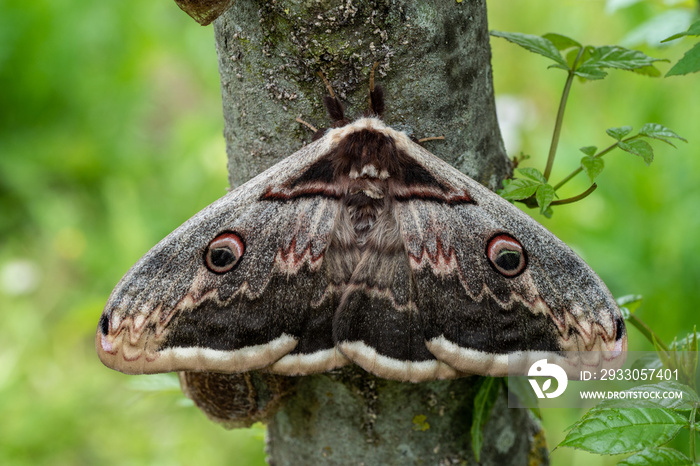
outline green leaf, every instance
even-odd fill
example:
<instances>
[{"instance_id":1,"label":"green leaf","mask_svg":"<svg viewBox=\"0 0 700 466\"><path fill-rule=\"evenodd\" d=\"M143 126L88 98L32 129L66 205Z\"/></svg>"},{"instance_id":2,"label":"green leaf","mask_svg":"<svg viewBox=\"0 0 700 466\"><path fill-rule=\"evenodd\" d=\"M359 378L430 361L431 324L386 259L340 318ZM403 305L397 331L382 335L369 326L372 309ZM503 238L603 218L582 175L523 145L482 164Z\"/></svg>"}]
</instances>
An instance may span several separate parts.
<instances>
[{"instance_id":1,"label":"green leaf","mask_svg":"<svg viewBox=\"0 0 700 466\"><path fill-rule=\"evenodd\" d=\"M639 139L634 139L626 142L622 141L618 142L618 147L623 150L638 156L642 157L644 161L649 166L653 160L653 149L650 144L643 140Z\"/></svg>"},{"instance_id":2,"label":"green leaf","mask_svg":"<svg viewBox=\"0 0 700 466\"><path fill-rule=\"evenodd\" d=\"M586 156L581 159L581 166L588 176L592 184L604 168L604 161L602 158L598 158L590 156Z\"/></svg>"},{"instance_id":3,"label":"green leaf","mask_svg":"<svg viewBox=\"0 0 700 466\"><path fill-rule=\"evenodd\" d=\"M691 73L700 71L700 41L694 47L687 51L681 59L666 73L666 77Z\"/></svg>"},{"instance_id":4,"label":"green leaf","mask_svg":"<svg viewBox=\"0 0 700 466\"><path fill-rule=\"evenodd\" d=\"M627 394L625 399L617 399L605 400L597 405L592 409L601 410L626 407L629 408L638 408L641 399L644 403L651 403L651 406L664 408L679 412L684 412L692 410L695 403L699 401L697 393L690 387L681 383L673 381L666 381L657 383L641 385L623 391ZM683 394L681 398L669 397L664 398L664 393L679 393ZM660 394L658 398L652 398L647 394L656 393Z\"/></svg>"},{"instance_id":5,"label":"green leaf","mask_svg":"<svg viewBox=\"0 0 700 466\"><path fill-rule=\"evenodd\" d=\"M653 369L657 370L663 368L663 365L657 354L649 352L645 354L634 362L631 367L631 369Z\"/></svg>"},{"instance_id":6,"label":"green leaf","mask_svg":"<svg viewBox=\"0 0 700 466\"><path fill-rule=\"evenodd\" d=\"M648 65L650 66L640 67L633 70L633 71L638 74L647 76L652 77L660 77L662 72L652 65Z\"/></svg>"},{"instance_id":7,"label":"green leaf","mask_svg":"<svg viewBox=\"0 0 700 466\"><path fill-rule=\"evenodd\" d=\"M687 140L669 129L659 124L653 123L647 123L640 130L639 134L647 137L660 140L674 147L676 146L670 142L669 138L674 138L682 141L687 143Z\"/></svg>"},{"instance_id":8,"label":"green leaf","mask_svg":"<svg viewBox=\"0 0 700 466\"><path fill-rule=\"evenodd\" d=\"M692 465L693 461L684 454L678 450L666 447L659 447L657 448L644 450L617 463L620 466L681 466Z\"/></svg>"},{"instance_id":9,"label":"green leaf","mask_svg":"<svg viewBox=\"0 0 700 466\"><path fill-rule=\"evenodd\" d=\"M606 133L613 138L619 141L633 130L631 126L624 126L622 127L615 127L607 129Z\"/></svg>"},{"instance_id":10,"label":"green leaf","mask_svg":"<svg viewBox=\"0 0 700 466\"><path fill-rule=\"evenodd\" d=\"M700 333L691 333L684 338L678 341L671 344L671 349L684 349L688 348L689 343L696 341L700 337Z\"/></svg>"},{"instance_id":11,"label":"green leaf","mask_svg":"<svg viewBox=\"0 0 700 466\"><path fill-rule=\"evenodd\" d=\"M594 408L585 415L573 428L559 446L567 446L601 454L616 454L640 451L647 448L660 446L672 439L688 422L687 418L669 409L654 406L653 403L637 401L637 408L617 408L598 410Z\"/></svg>"},{"instance_id":12,"label":"green leaf","mask_svg":"<svg viewBox=\"0 0 700 466\"><path fill-rule=\"evenodd\" d=\"M592 65L580 65L576 70L574 74L582 78L592 80L596 80L603 79L608 73L599 69L599 67Z\"/></svg>"},{"instance_id":13,"label":"green leaf","mask_svg":"<svg viewBox=\"0 0 700 466\"><path fill-rule=\"evenodd\" d=\"M512 396L514 396L519 400L522 405L530 407L531 412L538 418L541 419L541 413L538 404L538 399L533 390L526 377L517 377L506 377L506 381L509 393L509 404Z\"/></svg>"},{"instance_id":14,"label":"green leaf","mask_svg":"<svg viewBox=\"0 0 700 466\"><path fill-rule=\"evenodd\" d=\"M626 321L630 318L631 314L629 310L627 308L621 307L620 310L622 316L625 321Z\"/></svg>"},{"instance_id":15,"label":"green leaf","mask_svg":"<svg viewBox=\"0 0 700 466\"><path fill-rule=\"evenodd\" d=\"M673 363L676 358L672 359L671 354L672 356L673 351L668 351L663 348L659 343L656 338L654 334L652 334L651 337L653 345L659 358L662 363L663 367L672 370L676 368Z\"/></svg>"},{"instance_id":16,"label":"green leaf","mask_svg":"<svg viewBox=\"0 0 700 466\"><path fill-rule=\"evenodd\" d=\"M480 462L480 454L483 442L483 428L489 417L494 404L500 392L501 382L501 378L484 377L477 393L474 399L474 409L472 419L471 433L472 439L472 447L476 461Z\"/></svg>"},{"instance_id":17,"label":"green leaf","mask_svg":"<svg viewBox=\"0 0 700 466\"><path fill-rule=\"evenodd\" d=\"M631 294L633 295L626 295L616 299L618 306L627 308L632 314L635 311L641 306L643 299L643 295L637 295Z\"/></svg>"},{"instance_id":18,"label":"green leaf","mask_svg":"<svg viewBox=\"0 0 700 466\"><path fill-rule=\"evenodd\" d=\"M536 182L528 179L514 179L503 188L499 193L504 198L508 200L520 200L529 198L536 192L541 183Z\"/></svg>"},{"instance_id":19,"label":"green leaf","mask_svg":"<svg viewBox=\"0 0 700 466\"><path fill-rule=\"evenodd\" d=\"M690 27L684 32L679 33L671 36L661 41L661 42L665 42L677 39L686 36L700 36L700 20L690 25Z\"/></svg>"},{"instance_id":20,"label":"green leaf","mask_svg":"<svg viewBox=\"0 0 700 466\"><path fill-rule=\"evenodd\" d=\"M590 59L582 63L582 66L594 66L600 68L612 68L626 70L635 70L647 67L652 66L654 62L667 60L650 57L640 51L632 50L618 46L602 46L593 48Z\"/></svg>"},{"instance_id":21,"label":"green leaf","mask_svg":"<svg viewBox=\"0 0 700 466\"><path fill-rule=\"evenodd\" d=\"M554 199L555 195L554 189L551 185L547 184L543 184L536 190L536 198L542 214L544 214Z\"/></svg>"},{"instance_id":22,"label":"green leaf","mask_svg":"<svg viewBox=\"0 0 700 466\"><path fill-rule=\"evenodd\" d=\"M547 183L547 181L543 174L539 170L535 168L529 167L519 168L518 172L527 177L531 179L539 182L543 184Z\"/></svg>"},{"instance_id":23,"label":"green leaf","mask_svg":"<svg viewBox=\"0 0 700 466\"><path fill-rule=\"evenodd\" d=\"M554 33L548 33L541 36L548 40L560 51L566 50L574 47L579 48L583 47L580 43L573 39L569 37L562 35Z\"/></svg>"},{"instance_id":24,"label":"green leaf","mask_svg":"<svg viewBox=\"0 0 700 466\"><path fill-rule=\"evenodd\" d=\"M597 147L595 146L584 146L586 147L581 147L579 150L585 154L589 156L594 156L597 151Z\"/></svg>"},{"instance_id":25,"label":"green leaf","mask_svg":"<svg viewBox=\"0 0 700 466\"><path fill-rule=\"evenodd\" d=\"M575 63L579 63L588 55L585 48L580 57L580 49L571 49L566 53L565 58L569 67L568 69L572 69Z\"/></svg>"},{"instance_id":26,"label":"green leaf","mask_svg":"<svg viewBox=\"0 0 700 466\"><path fill-rule=\"evenodd\" d=\"M549 40L539 36L520 33L511 33L500 31L491 31L491 35L495 37L501 37L526 49L531 52L539 54L548 58L563 66L568 68L566 62L559 52L556 46Z\"/></svg>"}]
</instances>

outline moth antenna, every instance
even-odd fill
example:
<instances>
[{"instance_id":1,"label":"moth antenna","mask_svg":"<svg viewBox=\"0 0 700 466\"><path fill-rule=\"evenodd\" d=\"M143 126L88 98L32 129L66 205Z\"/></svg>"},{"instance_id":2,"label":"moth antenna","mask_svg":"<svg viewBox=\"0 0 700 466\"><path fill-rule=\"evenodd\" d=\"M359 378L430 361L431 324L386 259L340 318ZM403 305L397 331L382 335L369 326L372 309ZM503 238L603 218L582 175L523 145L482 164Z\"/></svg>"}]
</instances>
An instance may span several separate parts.
<instances>
[{"instance_id":1,"label":"moth antenna","mask_svg":"<svg viewBox=\"0 0 700 466\"><path fill-rule=\"evenodd\" d=\"M374 75L375 71L379 64L379 62L374 62L370 73L370 79L369 84L370 96L374 89Z\"/></svg>"},{"instance_id":2,"label":"moth antenna","mask_svg":"<svg viewBox=\"0 0 700 466\"><path fill-rule=\"evenodd\" d=\"M384 114L385 106L383 89L380 85L375 88L374 79L375 71L379 64L379 62L375 62L370 72L369 93L369 106L368 115L375 115L381 118Z\"/></svg>"},{"instance_id":3,"label":"moth antenna","mask_svg":"<svg viewBox=\"0 0 700 466\"><path fill-rule=\"evenodd\" d=\"M335 95L334 92L330 83L325 76L320 70L316 73L320 76L329 92L330 96L335 99Z\"/></svg>"},{"instance_id":4,"label":"moth antenna","mask_svg":"<svg viewBox=\"0 0 700 466\"><path fill-rule=\"evenodd\" d=\"M325 134L326 130L327 129L323 128L317 129L316 127L309 123L299 117L298 117L294 120L304 125L314 132L313 136L312 137L312 142L317 140L321 138Z\"/></svg>"},{"instance_id":5,"label":"moth antenna","mask_svg":"<svg viewBox=\"0 0 700 466\"><path fill-rule=\"evenodd\" d=\"M330 118L332 122L331 126L335 128L344 126L350 122L345 119L344 108L340 100L336 96L329 82L325 76L320 70L317 74L321 77L329 92L330 96L323 97L323 102L328 112Z\"/></svg>"},{"instance_id":6,"label":"moth antenna","mask_svg":"<svg viewBox=\"0 0 700 466\"><path fill-rule=\"evenodd\" d=\"M319 131L318 130L316 127L300 118L301 117L298 117L294 120L296 121L301 124L302 124L307 127L315 133Z\"/></svg>"},{"instance_id":7,"label":"moth antenna","mask_svg":"<svg viewBox=\"0 0 700 466\"><path fill-rule=\"evenodd\" d=\"M418 143L422 143L427 141L438 140L445 140L445 136L438 136L434 137L430 137L422 138L417 140Z\"/></svg>"}]
</instances>

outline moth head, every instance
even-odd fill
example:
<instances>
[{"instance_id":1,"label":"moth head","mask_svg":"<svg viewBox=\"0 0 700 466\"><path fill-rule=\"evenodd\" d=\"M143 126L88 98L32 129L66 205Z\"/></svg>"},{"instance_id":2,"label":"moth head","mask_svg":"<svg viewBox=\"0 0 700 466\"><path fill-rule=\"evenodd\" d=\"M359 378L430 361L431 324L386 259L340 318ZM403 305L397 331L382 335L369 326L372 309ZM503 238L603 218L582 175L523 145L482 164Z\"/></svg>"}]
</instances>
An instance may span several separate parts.
<instances>
[{"instance_id":1,"label":"moth head","mask_svg":"<svg viewBox=\"0 0 700 466\"><path fill-rule=\"evenodd\" d=\"M527 255L521 243L512 236L506 233L498 233L487 242L486 253L489 262L495 271L508 278L513 278L521 274L527 268Z\"/></svg>"},{"instance_id":2,"label":"moth head","mask_svg":"<svg viewBox=\"0 0 700 466\"><path fill-rule=\"evenodd\" d=\"M214 238L206 247L204 255L204 262L207 269L216 274L223 274L232 270L239 262L245 251L245 245L241 236L233 232L223 232Z\"/></svg>"}]
</instances>

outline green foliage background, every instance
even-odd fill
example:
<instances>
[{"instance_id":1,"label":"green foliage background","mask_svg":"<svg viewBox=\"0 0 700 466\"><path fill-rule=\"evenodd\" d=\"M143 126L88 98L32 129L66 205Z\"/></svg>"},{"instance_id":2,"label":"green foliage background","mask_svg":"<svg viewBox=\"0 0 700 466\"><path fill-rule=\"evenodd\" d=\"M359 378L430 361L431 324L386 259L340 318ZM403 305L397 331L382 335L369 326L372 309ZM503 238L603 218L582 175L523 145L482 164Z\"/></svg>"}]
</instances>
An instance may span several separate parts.
<instances>
[{"instance_id":1,"label":"green foliage background","mask_svg":"<svg viewBox=\"0 0 700 466\"><path fill-rule=\"evenodd\" d=\"M104 368L95 355L93 337L102 306L119 278L149 248L194 213L226 192L227 180L218 77L212 29L198 26L168 0L104 2L3 0L0 4L0 395L0 464L54 465L99 464L263 464L263 427L228 432L209 422L182 397L170 377L127 376ZM623 152L609 155L596 192L581 203L557 209L552 220L536 217L580 253L601 276L616 296L639 292L647 298L639 313L666 341L693 328L700 305L700 138L700 94L697 74L659 80L614 70L606 80L574 86L569 104L554 179L561 178L578 165L580 146L609 144L605 127L661 123L690 140L676 150L656 143L656 160L650 167ZM617 44L633 28L662 10L661 2L646 2L606 15L603 2L553 0L521 2L489 1L490 28L536 34L555 31L592 45ZM533 156L525 165L543 168L564 73L544 69L548 62L500 39L492 39L496 94L515 96L528 107L521 149ZM580 416L579 411L543 411L549 445L556 445L564 436L562 430ZM598 464L606 459L567 449L553 451L552 464ZM693 41L688 38L659 49L641 47L648 55L678 60ZM631 328L630 350L652 349ZM571 196L587 188L584 175L568 186ZM672 65L659 64L663 73Z\"/></svg>"}]
</instances>

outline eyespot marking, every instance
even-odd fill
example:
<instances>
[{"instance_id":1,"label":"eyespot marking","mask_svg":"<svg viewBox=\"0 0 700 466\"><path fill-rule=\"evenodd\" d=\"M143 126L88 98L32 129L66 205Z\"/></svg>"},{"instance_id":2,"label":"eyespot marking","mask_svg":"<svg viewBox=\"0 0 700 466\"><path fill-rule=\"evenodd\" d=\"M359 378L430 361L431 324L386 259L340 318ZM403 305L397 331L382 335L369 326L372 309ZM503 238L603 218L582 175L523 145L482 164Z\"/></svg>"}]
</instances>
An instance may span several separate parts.
<instances>
[{"instance_id":1,"label":"eyespot marking","mask_svg":"<svg viewBox=\"0 0 700 466\"><path fill-rule=\"evenodd\" d=\"M487 258L494 269L505 277L512 278L516 277L525 270L527 263L526 254L520 242L510 235L505 233L500 233L490 239L487 244L486 251Z\"/></svg>"},{"instance_id":2,"label":"eyespot marking","mask_svg":"<svg viewBox=\"0 0 700 466\"><path fill-rule=\"evenodd\" d=\"M210 242L206 249L204 261L207 268L212 272L219 274L226 273L233 269L240 260L244 253L245 249L245 245L242 239L238 234L231 232L226 232L220 234Z\"/></svg>"}]
</instances>

